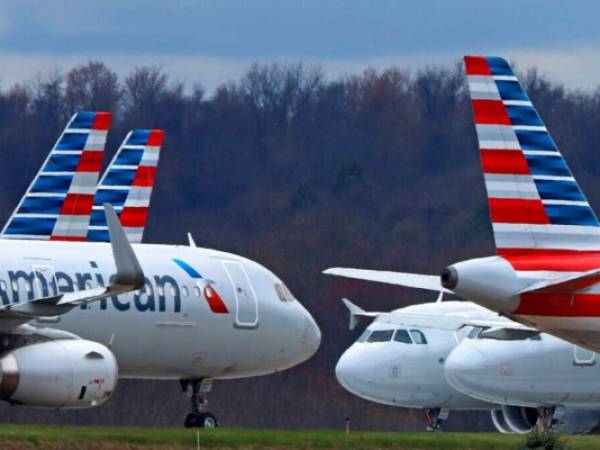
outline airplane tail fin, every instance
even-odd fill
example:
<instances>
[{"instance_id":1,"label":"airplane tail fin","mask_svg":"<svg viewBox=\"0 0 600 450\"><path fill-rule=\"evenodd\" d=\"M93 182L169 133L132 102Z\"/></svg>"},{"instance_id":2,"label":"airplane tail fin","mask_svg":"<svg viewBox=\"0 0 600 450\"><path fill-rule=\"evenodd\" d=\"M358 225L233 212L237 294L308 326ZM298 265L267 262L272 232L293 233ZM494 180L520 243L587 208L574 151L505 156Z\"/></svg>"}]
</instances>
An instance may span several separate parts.
<instances>
[{"instance_id":1,"label":"airplane tail fin","mask_svg":"<svg viewBox=\"0 0 600 450\"><path fill-rule=\"evenodd\" d=\"M507 62L499 57L466 56L464 58L488 199L489 207L498 254L505 255L527 253L533 250L600 250L600 224L538 113Z\"/></svg>"},{"instance_id":2,"label":"airplane tail fin","mask_svg":"<svg viewBox=\"0 0 600 450\"><path fill-rule=\"evenodd\" d=\"M140 243L143 236L161 148L165 132L161 130L137 129L129 132L114 157L103 176L95 196L90 227L88 234L88 241L103 242L109 242L109 234L103 207L103 203L109 203L115 208L128 238L130 243Z\"/></svg>"},{"instance_id":3,"label":"airplane tail fin","mask_svg":"<svg viewBox=\"0 0 600 450\"><path fill-rule=\"evenodd\" d=\"M342 301L347 308L350 316L349 321L349 329L352 330L358 325L361 320L368 319L373 320L383 313L377 312L367 312L361 308L354 304L349 300L345 298L342 298Z\"/></svg>"},{"instance_id":4,"label":"airplane tail fin","mask_svg":"<svg viewBox=\"0 0 600 450\"><path fill-rule=\"evenodd\" d=\"M106 139L112 116L109 112L81 112L74 114L15 210L1 232L1 238L82 241L86 239L92 207L102 161Z\"/></svg>"}]
</instances>

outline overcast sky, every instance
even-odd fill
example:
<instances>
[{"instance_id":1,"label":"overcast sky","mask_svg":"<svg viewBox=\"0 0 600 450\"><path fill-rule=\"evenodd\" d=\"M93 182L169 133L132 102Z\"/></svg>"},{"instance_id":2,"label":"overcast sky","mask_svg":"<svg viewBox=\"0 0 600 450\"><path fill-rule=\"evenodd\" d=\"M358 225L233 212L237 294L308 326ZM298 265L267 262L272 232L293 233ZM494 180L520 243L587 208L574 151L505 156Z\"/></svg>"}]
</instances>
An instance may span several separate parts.
<instances>
[{"instance_id":1,"label":"overcast sky","mask_svg":"<svg viewBox=\"0 0 600 450\"><path fill-rule=\"evenodd\" d=\"M4 86L56 68L67 70L74 65L92 59L104 61L120 74L126 74L133 66L160 64L177 79L190 83L199 82L210 90L222 82L238 78L251 62L298 61L320 64L329 77L358 72L370 66L380 68L397 65L414 69L432 64L446 64L459 59L466 53L502 55L517 63L521 69L534 65L553 80L564 82L570 88L593 89L600 83L596 74L600 72L600 1L532 0L523 1L449 0L285 0L150 0L18 1L0 0L0 81Z\"/></svg>"}]
</instances>

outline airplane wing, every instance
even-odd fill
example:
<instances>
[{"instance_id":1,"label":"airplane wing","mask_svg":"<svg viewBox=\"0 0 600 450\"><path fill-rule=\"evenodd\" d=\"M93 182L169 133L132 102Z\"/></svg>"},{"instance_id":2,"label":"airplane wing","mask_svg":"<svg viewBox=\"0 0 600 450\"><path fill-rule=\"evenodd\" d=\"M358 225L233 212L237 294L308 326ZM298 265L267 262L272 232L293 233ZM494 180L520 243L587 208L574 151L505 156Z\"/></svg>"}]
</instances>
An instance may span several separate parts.
<instances>
[{"instance_id":1,"label":"airplane wing","mask_svg":"<svg viewBox=\"0 0 600 450\"><path fill-rule=\"evenodd\" d=\"M430 290L438 292L451 293L453 292L441 286L439 276L387 271L369 270L349 268L343 268L335 267L323 271L324 274L356 279L383 283L412 288Z\"/></svg>"},{"instance_id":2,"label":"airplane wing","mask_svg":"<svg viewBox=\"0 0 600 450\"><path fill-rule=\"evenodd\" d=\"M106 203L104 207L109 230L111 247L116 268L116 276L113 282L107 286L66 293L54 296L34 299L26 303L11 305L7 305L2 312L2 318L8 318L12 315L31 317L40 316L54 316L63 314L77 305L92 302L115 295L122 294L140 289L145 283L144 274L133 249L121 225L113 207Z\"/></svg>"}]
</instances>

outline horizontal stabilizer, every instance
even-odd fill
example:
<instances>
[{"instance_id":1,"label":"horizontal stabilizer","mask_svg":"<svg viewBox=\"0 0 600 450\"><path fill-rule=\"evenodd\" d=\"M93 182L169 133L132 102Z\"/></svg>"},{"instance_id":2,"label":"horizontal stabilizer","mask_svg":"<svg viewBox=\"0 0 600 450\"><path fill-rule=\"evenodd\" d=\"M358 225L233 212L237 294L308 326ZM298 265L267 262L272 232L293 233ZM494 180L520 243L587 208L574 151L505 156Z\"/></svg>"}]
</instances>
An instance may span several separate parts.
<instances>
[{"instance_id":1,"label":"horizontal stabilizer","mask_svg":"<svg viewBox=\"0 0 600 450\"><path fill-rule=\"evenodd\" d=\"M517 295L533 292L538 292L548 290L552 290L552 292L574 292L578 290L584 289L600 281L600 268L596 268L588 271L548 279L537 282L519 291Z\"/></svg>"},{"instance_id":2,"label":"horizontal stabilizer","mask_svg":"<svg viewBox=\"0 0 600 450\"><path fill-rule=\"evenodd\" d=\"M451 293L453 292L442 287L439 276L398 272L370 270L347 268L336 268L328 268L323 273L329 275L339 276L349 278L383 283L406 287L435 291L440 292Z\"/></svg>"},{"instance_id":3,"label":"horizontal stabilizer","mask_svg":"<svg viewBox=\"0 0 600 450\"><path fill-rule=\"evenodd\" d=\"M361 308L354 304L349 300L345 298L342 298L342 301L348 309L350 314L349 327L350 330L353 330L356 326L362 319L369 318L375 318L383 313L375 312L366 312Z\"/></svg>"}]
</instances>

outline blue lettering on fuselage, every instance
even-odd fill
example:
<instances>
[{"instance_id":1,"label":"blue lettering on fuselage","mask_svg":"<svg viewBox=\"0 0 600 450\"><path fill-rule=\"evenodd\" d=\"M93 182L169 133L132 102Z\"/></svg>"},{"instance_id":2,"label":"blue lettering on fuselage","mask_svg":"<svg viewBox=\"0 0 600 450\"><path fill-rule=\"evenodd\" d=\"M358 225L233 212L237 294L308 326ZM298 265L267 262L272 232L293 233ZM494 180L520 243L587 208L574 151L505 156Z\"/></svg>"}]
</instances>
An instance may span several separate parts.
<instances>
[{"instance_id":1,"label":"blue lettering on fuselage","mask_svg":"<svg viewBox=\"0 0 600 450\"><path fill-rule=\"evenodd\" d=\"M106 286L103 276L99 272L91 273L87 272L77 273L73 275L60 271L54 272L54 279L48 280L34 271L28 272L20 270L17 271L8 271L8 283L0 282L0 300L3 305L17 304L23 301L30 301L36 298L58 295L92 288L95 281L95 287L102 287ZM133 293L103 299L99 301L100 310L106 310L111 307L118 311L126 311L133 309L142 312L150 311L165 312L169 310L176 313L181 312L181 293L180 286L174 278L168 275L156 275L150 278L146 277L144 287ZM114 281L116 274L110 276L109 283ZM92 268L97 268L97 264L91 261ZM86 305L82 305L82 309L87 309Z\"/></svg>"}]
</instances>

